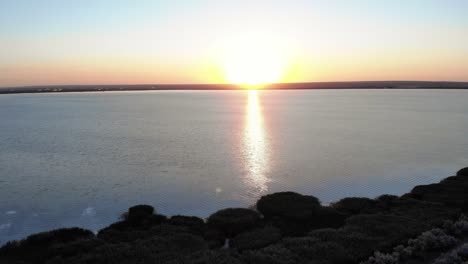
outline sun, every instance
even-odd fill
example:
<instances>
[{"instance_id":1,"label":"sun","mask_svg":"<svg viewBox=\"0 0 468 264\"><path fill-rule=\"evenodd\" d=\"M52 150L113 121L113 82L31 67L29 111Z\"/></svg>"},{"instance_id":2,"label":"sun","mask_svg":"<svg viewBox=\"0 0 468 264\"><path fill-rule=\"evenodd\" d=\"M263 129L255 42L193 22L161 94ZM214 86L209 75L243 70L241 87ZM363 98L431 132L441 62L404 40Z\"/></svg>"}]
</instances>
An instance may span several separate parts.
<instances>
[{"instance_id":1,"label":"sun","mask_svg":"<svg viewBox=\"0 0 468 264\"><path fill-rule=\"evenodd\" d=\"M238 84L246 88L260 88L264 85L281 81L285 70L285 62L281 52L274 46L274 42L262 41L255 39L244 38L243 41L238 41L232 44L229 48L225 50L224 58L222 60L222 66L226 81L234 84Z\"/></svg>"}]
</instances>

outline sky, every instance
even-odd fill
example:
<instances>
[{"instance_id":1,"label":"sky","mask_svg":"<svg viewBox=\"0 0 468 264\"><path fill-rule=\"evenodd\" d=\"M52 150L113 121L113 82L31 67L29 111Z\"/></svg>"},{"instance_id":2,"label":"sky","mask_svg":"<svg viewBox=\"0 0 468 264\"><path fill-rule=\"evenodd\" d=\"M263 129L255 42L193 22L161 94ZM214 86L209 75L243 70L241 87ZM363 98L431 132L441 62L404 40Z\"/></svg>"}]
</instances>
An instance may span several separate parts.
<instances>
[{"instance_id":1,"label":"sky","mask_svg":"<svg viewBox=\"0 0 468 264\"><path fill-rule=\"evenodd\" d=\"M88 84L227 83L335 81L393 80L468 81L468 0L342 0L274 1L174 0L170 1L130 0L29 0L0 0L0 86Z\"/></svg>"}]
</instances>

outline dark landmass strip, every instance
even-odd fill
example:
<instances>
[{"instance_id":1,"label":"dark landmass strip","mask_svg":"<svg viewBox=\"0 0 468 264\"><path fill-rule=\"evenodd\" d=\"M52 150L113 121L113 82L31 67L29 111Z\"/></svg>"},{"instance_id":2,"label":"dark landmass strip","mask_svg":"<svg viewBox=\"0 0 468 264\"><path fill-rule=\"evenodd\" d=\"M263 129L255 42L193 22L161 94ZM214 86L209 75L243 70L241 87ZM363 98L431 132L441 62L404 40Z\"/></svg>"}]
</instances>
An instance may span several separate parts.
<instances>
[{"instance_id":1,"label":"dark landmass strip","mask_svg":"<svg viewBox=\"0 0 468 264\"><path fill-rule=\"evenodd\" d=\"M140 91L163 90L235 90L242 89L240 85L230 84L147 84L143 85L62 85L40 86L10 87L0 87L0 94L33 93L62 92L82 92L105 91ZM269 89L274 90L287 89L468 89L468 82L438 82L416 81L363 81L361 82L319 82L297 83L281 83L265 85L262 89Z\"/></svg>"},{"instance_id":2,"label":"dark landmass strip","mask_svg":"<svg viewBox=\"0 0 468 264\"><path fill-rule=\"evenodd\" d=\"M95 233L81 228L64 228L32 235L23 240L9 242L0 248L0 263L45 263L49 264L68 263L147 263L272 264L291 264L295 263L328 264L362 263L367 264L426 263L449 264L465 263L468 259L468 218L462 215L468 213L468 167L457 172L456 176L449 177L435 184L416 186L408 193L401 196L382 195L374 199L358 197L345 198L324 207L316 197L292 192L273 193L260 198L254 208L230 208L217 211L206 219L190 216L167 216L158 214L151 205L138 205L130 208L119 221Z\"/></svg>"}]
</instances>

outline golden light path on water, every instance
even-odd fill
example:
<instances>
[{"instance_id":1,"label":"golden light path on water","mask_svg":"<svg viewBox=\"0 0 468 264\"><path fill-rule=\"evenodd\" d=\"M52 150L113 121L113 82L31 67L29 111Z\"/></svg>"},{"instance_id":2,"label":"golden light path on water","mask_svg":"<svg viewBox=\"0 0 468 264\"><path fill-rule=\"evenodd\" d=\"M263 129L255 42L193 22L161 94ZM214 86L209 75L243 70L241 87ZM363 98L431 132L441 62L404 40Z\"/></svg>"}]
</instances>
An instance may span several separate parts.
<instances>
[{"instance_id":1,"label":"golden light path on water","mask_svg":"<svg viewBox=\"0 0 468 264\"><path fill-rule=\"evenodd\" d=\"M249 196L253 196L256 197L268 191L268 187L267 184L269 181L267 174L269 168L268 145L261 106L259 100L259 96L257 90L248 90L248 100L246 112L246 121L244 135L244 150L245 168L247 172L244 178L245 183L249 188Z\"/></svg>"}]
</instances>

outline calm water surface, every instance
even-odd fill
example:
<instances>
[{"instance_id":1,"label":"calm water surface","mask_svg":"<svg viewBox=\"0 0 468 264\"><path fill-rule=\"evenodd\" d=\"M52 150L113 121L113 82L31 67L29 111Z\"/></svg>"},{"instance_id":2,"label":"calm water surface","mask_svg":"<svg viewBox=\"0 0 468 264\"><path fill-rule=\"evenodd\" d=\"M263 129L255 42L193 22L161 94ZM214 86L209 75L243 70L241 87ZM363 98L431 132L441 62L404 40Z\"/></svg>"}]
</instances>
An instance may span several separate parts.
<instances>
[{"instance_id":1,"label":"calm water surface","mask_svg":"<svg viewBox=\"0 0 468 264\"><path fill-rule=\"evenodd\" d=\"M261 194L278 191L291 190L314 195L326 203L348 196L374 197L382 193L401 194L410 190L414 185L434 182L451 175L458 169L468 165L468 90L311 90L305 91L178 91L11 95L0 95L0 243L36 232L67 226L80 226L96 230L116 220L129 206L142 203L153 204L163 215L186 214L205 217L220 208L252 205Z\"/></svg>"}]
</instances>

